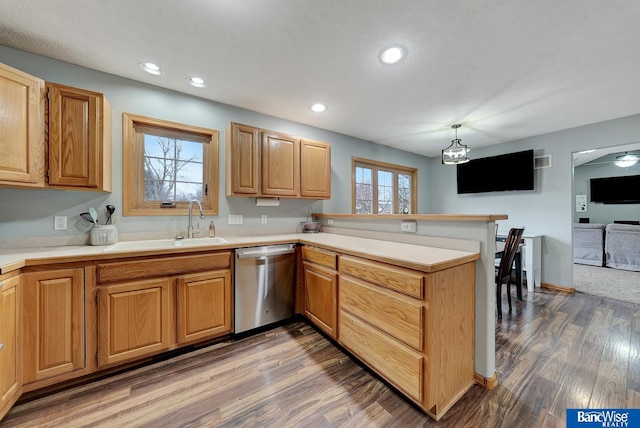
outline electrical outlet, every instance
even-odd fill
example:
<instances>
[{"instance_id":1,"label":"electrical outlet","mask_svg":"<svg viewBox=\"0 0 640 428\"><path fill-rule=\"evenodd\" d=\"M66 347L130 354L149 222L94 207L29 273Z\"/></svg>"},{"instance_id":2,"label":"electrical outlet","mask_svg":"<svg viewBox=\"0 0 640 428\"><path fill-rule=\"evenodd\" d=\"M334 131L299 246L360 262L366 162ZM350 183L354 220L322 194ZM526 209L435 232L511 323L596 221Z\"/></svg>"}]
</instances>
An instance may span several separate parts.
<instances>
[{"instance_id":1,"label":"electrical outlet","mask_svg":"<svg viewBox=\"0 0 640 428\"><path fill-rule=\"evenodd\" d=\"M54 216L54 230L67 230L67 216Z\"/></svg>"},{"instance_id":2,"label":"electrical outlet","mask_svg":"<svg viewBox=\"0 0 640 428\"><path fill-rule=\"evenodd\" d=\"M327 221L328 225L332 225L334 224L334 220L332 219L328 219Z\"/></svg>"},{"instance_id":3,"label":"electrical outlet","mask_svg":"<svg viewBox=\"0 0 640 428\"><path fill-rule=\"evenodd\" d=\"M232 214L228 215L228 224L231 225L239 225L243 224L243 216L241 215L230 215Z\"/></svg>"},{"instance_id":4,"label":"electrical outlet","mask_svg":"<svg viewBox=\"0 0 640 428\"><path fill-rule=\"evenodd\" d=\"M267 219L267 215L262 215L261 218L261 223L263 224L267 224L268 220Z\"/></svg>"},{"instance_id":5,"label":"electrical outlet","mask_svg":"<svg viewBox=\"0 0 640 428\"><path fill-rule=\"evenodd\" d=\"M401 222L401 231L406 232L416 232L417 228L417 225L416 221L406 220L405 220Z\"/></svg>"}]
</instances>

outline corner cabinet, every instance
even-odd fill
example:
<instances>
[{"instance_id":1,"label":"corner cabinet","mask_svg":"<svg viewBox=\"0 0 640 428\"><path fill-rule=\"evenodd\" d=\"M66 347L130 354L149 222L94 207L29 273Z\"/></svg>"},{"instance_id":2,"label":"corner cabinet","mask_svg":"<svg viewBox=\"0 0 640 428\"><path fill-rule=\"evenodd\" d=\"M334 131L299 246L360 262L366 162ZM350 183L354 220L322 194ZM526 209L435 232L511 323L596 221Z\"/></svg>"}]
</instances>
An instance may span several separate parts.
<instances>
[{"instance_id":1,"label":"corner cabinet","mask_svg":"<svg viewBox=\"0 0 640 428\"><path fill-rule=\"evenodd\" d=\"M226 157L227 172L226 181L227 196L300 198L313 199L331 199L331 157L330 144L302 139L281 133L232 122L227 130Z\"/></svg>"},{"instance_id":2,"label":"corner cabinet","mask_svg":"<svg viewBox=\"0 0 640 428\"><path fill-rule=\"evenodd\" d=\"M45 148L44 127L45 105L45 89L44 81L21 71L0 63L0 185L6 186L35 187L44 187L44 170Z\"/></svg>"},{"instance_id":3,"label":"corner cabinet","mask_svg":"<svg viewBox=\"0 0 640 428\"><path fill-rule=\"evenodd\" d=\"M21 301L20 297L21 289L21 275L17 275L9 277L0 277L0 421L19 397L22 392L22 351L20 317L21 311Z\"/></svg>"},{"instance_id":4,"label":"corner cabinet","mask_svg":"<svg viewBox=\"0 0 640 428\"><path fill-rule=\"evenodd\" d=\"M24 384L38 381L70 373L84 368L86 363L85 332L85 281L83 268L70 268L57 270L23 273L23 304Z\"/></svg>"},{"instance_id":5,"label":"corner cabinet","mask_svg":"<svg viewBox=\"0 0 640 428\"><path fill-rule=\"evenodd\" d=\"M48 185L53 188L104 191L111 191L111 108L104 94L47 82L47 126L48 156Z\"/></svg>"}]
</instances>

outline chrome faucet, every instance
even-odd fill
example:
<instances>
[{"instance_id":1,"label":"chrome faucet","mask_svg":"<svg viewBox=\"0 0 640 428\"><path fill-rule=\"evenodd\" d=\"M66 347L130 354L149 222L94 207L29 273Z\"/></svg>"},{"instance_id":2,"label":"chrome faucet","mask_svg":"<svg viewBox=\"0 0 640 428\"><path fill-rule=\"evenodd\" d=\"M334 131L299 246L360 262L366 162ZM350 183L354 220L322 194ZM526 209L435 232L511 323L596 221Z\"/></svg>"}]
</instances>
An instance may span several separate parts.
<instances>
[{"instance_id":1,"label":"chrome faucet","mask_svg":"<svg viewBox=\"0 0 640 428\"><path fill-rule=\"evenodd\" d=\"M188 238L193 238L193 234L192 213L192 208L194 203L198 205L201 220L205 218L201 203L200 202L196 200L192 200L189 204L188 209L188 225L187 234Z\"/></svg>"}]
</instances>

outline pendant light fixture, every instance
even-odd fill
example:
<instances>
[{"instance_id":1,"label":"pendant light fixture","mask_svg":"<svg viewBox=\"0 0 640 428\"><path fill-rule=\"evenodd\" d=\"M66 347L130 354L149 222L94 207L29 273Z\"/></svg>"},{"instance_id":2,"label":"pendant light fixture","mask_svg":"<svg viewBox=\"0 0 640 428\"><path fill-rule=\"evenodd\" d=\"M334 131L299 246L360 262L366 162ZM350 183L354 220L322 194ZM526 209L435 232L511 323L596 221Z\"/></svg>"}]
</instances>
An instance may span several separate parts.
<instances>
[{"instance_id":1,"label":"pendant light fixture","mask_svg":"<svg viewBox=\"0 0 640 428\"><path fill-rule=\"evenodd\" d=\"M445 149L442 150L442 164L453 165L461 164L469 162L468 153L469 150L467 146L461 144L461 139L458 139L457 134L457 129L461 127L461 124L455 124L451 126L455 131L455 139L451 141L451 145Z\"/></svg>"}]
</instances>

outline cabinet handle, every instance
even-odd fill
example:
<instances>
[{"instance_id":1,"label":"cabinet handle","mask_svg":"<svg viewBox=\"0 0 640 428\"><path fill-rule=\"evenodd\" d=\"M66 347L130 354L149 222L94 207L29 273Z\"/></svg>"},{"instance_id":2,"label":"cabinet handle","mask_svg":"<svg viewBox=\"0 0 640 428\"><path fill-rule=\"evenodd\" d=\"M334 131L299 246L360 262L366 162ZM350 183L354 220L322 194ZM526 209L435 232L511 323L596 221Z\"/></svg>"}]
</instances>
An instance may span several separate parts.
<instances>
[{"instance_id":1,"label":"cabinet handle","mask_svg":"<svg viewBox=\"0 0 640 428\"><path fill-rule=\"evenodd\" d=\"M3 343L0 343L0 350L1 352L4 346Z\"/></svg>"}]
</instances>

